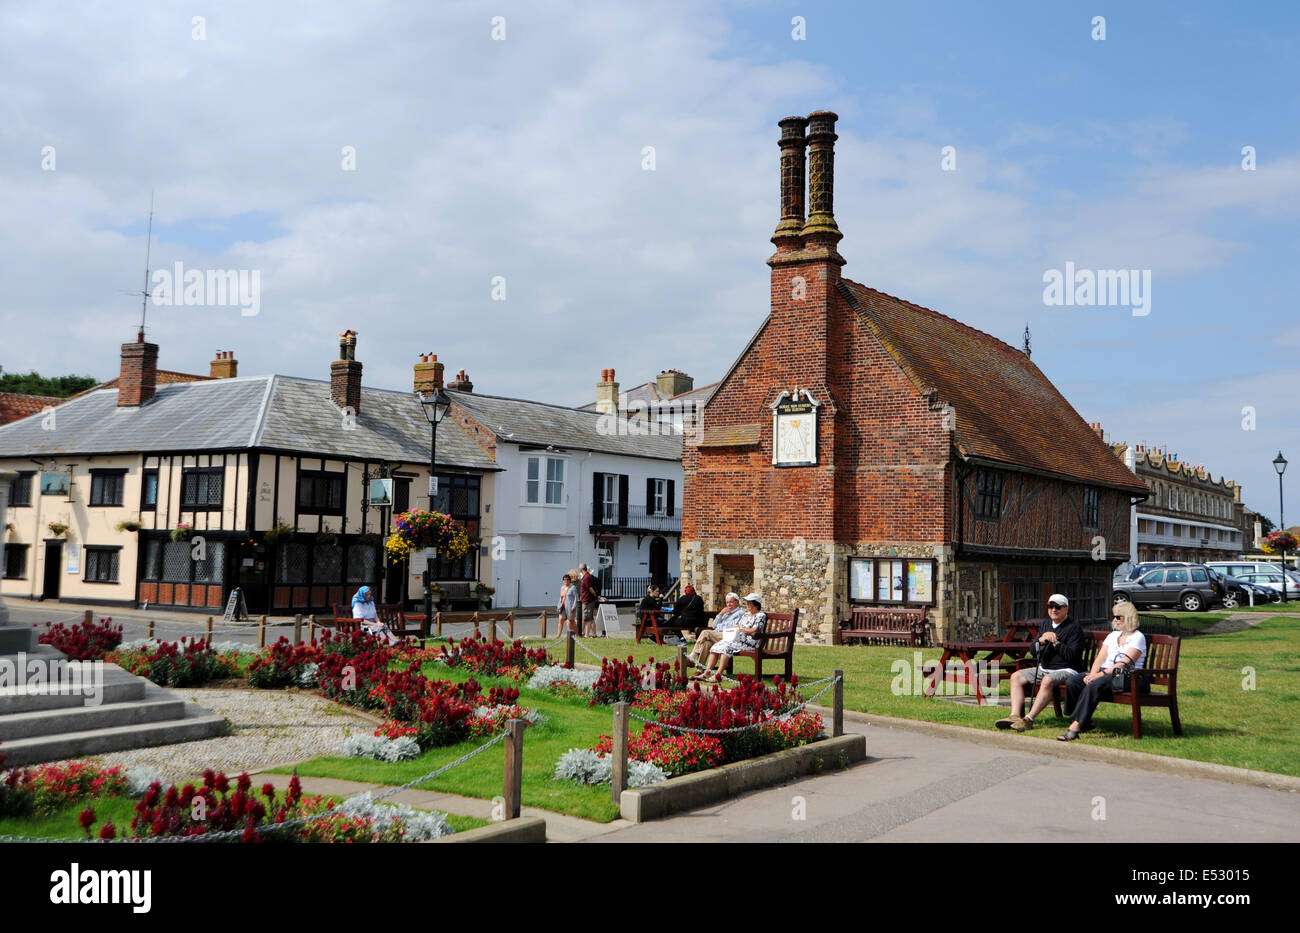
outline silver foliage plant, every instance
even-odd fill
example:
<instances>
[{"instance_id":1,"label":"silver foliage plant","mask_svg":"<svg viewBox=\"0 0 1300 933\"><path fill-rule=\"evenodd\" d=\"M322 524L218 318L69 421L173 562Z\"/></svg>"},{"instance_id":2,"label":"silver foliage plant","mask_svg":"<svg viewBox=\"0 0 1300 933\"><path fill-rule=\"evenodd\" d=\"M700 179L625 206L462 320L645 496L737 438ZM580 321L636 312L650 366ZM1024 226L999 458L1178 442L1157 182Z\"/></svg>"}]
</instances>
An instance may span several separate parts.
<instances>
[{"instance_id":1,"label":"silver foliage plant","mask_svg":"<svg viewBox=\"0 0 1300 933\"><path fill-rule=\"evenodd\" d=\"M337 812L370 820L375 830L381 833L385 832L396 823L405 827L404 840L411 842L422 842L453 834L455 830L447 823L446 814L436 811L419 811L403 803L385 804L375 803L372 793L366 792L349 798L337 807Z\"/></svg>"},{"instance_id":2,"label":"silver foliage plant","mask_svg":"<svg viewBox=\"0 0 1300 933\"><path fill-rule=\"evenodd\" d=\"M366 735L351 735L344 741L343 752L346 757L364 757L389 762L414 759L421 753L417 740L410 736L401 736L392 740L384 736Z\"/></svg>"},{"instance_id":3,"label":"silver foliage plant","mask_svg":"<svg viewBox=\"0 0 1300 933\"><path fill-rule=\"evenodd\" d=\"M160 771L150 765L141 764L132 767L126 771L125 775L128 796L141 797L155 781L166 786L165 778Z\"/></svg>"},{"instance_id":4,"label":"silver foliage plant","mask_svg":"<svg viewBox=\"0 0 1300 933\"><path fill-rule=\"evenodd\" d=\"M612 759L600 756L590 749L573 748L562 755L557 761L553 780L574 780L580 783L594 785L612 783ZM629 759L628 787L641 787L667 780L669 775L652 762Z\"/></svg>"},{"instance_id":5,"label":"silver foliage plant","mask_svg":"<svg viewBox=\"0 0 1300 933\"><path fill-rule=\"evenodd\" d=\"M545 690L551 683L556 681L573 684L583 690L591 690L600 676L600 671L571 670L560 666L549 665L540 667L535 671L528 683L527 688L535 690Z\"/></svg>"},{"instance_id":6,"label":"silver foliage plant","mask_svg":"<svg viewBox=\"0 0 1300 933\"><path fill-rule=\"evenodd\" d=\"M218 642L213 640L211 647L217 654L230 654L256 655L258 651L255 647L245 643L230 640ZM157 638L141 638L128 641L124 641L118 646L118 650L155 649L165 641ZM179 643L185 636L178 636L174 642Z\"/></svg>"}]
</instances>

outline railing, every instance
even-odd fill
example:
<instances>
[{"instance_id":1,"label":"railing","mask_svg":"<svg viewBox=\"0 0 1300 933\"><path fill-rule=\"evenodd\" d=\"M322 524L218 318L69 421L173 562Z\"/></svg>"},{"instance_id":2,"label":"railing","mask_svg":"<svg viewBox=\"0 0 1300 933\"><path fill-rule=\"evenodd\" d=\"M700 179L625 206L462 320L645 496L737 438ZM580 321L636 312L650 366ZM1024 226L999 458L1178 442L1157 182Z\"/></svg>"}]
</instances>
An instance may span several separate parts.
<instances>
[{"instance_id":1,"label":"railing","mask_svg":"<svg viewBox=\"0 0 1300 933\"><path fill-rule=\"evenodd\" d=\"M669 576L657 581L650 576L638 577L606 577L603 573L600 578L601 588L601 594L604 598L612 600L639 600L646 595L647 588L653 583L657 582L667 590L671 589L676 583L678 578Z\"/></svg>"},{"instance_id":2,"label":"railing","mask_svg":"<svg viewBox=\"0 0 1300 933\"><path fill-rule=\"evenodd\" d=\"M681 534L681 518L680 511L676 511L672 516L659 513L648 513L646 506L630 505L626 506L626 523L620 523L620 505L616 502L603 502L600 523L594 527L608 529L622 528L632 531L666 532Z\"/></svg>"}]
</instances>

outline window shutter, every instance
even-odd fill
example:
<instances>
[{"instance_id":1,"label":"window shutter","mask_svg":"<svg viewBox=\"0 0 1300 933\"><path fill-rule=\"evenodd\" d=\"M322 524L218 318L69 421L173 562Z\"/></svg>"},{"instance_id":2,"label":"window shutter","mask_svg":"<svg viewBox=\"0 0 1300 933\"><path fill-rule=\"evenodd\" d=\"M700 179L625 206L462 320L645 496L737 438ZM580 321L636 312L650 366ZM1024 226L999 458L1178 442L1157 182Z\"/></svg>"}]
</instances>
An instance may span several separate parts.
<instances>
[{"instance_id":1,"label":"window shutter","mask_svg":"<svg viewBox=\"0 0 1300 933\"><path fill-rule=\"evenodd\" d=\"M599 526L602 522L604 485L603 480L605 474L598 472L593 472L593 510L592 525Z\"/></svg>"},{"instance_id":2,"label":"window shutter","mask_svg":"<svg viewBox=\"0 0 1300 933\"><path fill-rule=\"evenodd\" d=\"M655 480L651 478L647 478L646 483L646 516L655 514L655 503L654 499L655 485Z\"/></svg>"},{"instance_id":3,"label":"window shutter","mask_svg":"<svg viewBox=\"0 0 1300 933\"><path fill-rule=\"evenodd\" d=\"M675 480L669 479L666 486L666 516L673 516L675 509Z\"/></svg>"},{"instance_id":4,"label":"window shutter","mask_svg":"<svg viewBox=\"0 0 1300 933\"><path fill-rule=\"evenodd\" d=\"M625 527L628 525L628 509L629 477L626 475L619 475L619 488L618 521L620 526Z\"/></svg>"}]
</instances>

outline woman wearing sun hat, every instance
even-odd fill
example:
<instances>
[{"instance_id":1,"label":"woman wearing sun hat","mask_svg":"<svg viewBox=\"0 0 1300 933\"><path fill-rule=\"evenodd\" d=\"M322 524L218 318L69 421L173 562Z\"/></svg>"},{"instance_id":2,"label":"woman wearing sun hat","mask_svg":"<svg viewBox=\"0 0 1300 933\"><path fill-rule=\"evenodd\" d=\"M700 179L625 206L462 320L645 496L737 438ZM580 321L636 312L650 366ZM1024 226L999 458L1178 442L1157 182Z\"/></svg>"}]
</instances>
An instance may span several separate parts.
<instances>
[{"instance_id":1,"label":"woman wearing sun hat","mask_svg":"<svg viewBox=\"0 0 1300 933\"><path fill-rule=\"evenodd\" d=\"M760 637L765 629L767 617L761 610L761 597L757 592L753 592L744 597L743 602L745 613L736 626L725 633L723 639L711 647L705 667L698 676L702 679L708 679L711 672L713 682L719 681L724 667L730 663L730 659L739 652L758 649L760 645Z\"/></svg>"}]
</instances>

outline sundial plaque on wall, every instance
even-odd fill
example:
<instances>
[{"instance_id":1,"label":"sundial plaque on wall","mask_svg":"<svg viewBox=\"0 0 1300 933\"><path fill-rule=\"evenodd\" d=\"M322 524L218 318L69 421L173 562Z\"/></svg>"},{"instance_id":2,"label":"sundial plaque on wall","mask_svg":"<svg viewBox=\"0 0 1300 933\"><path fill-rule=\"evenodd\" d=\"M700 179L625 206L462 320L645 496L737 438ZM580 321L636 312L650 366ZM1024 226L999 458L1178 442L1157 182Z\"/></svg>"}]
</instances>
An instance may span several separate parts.
<instances>
[{"instance_id":1,"label":"sundial plaque on wall","mask_svg":"<svg viewBox=\"0 0 1300 933\"><path fill-rule=\"evenodd\" d=\"M805 389L796 387L792 390L782 392L772 405L774 423L773 440L773 466L784 467L811 466L817 464L818 410L821 404Z\"/></svg>"}]
</instances>

